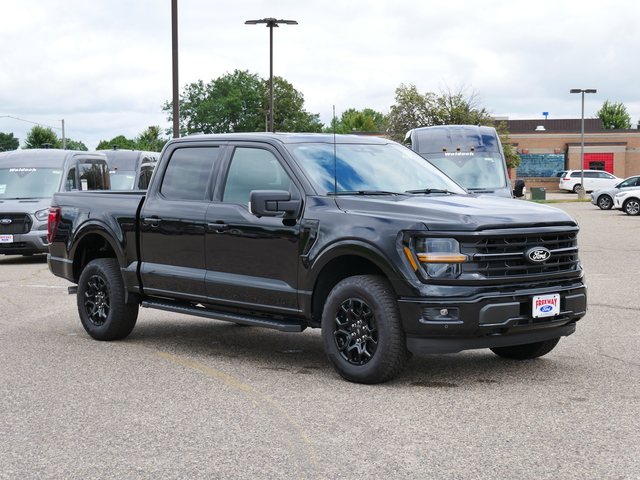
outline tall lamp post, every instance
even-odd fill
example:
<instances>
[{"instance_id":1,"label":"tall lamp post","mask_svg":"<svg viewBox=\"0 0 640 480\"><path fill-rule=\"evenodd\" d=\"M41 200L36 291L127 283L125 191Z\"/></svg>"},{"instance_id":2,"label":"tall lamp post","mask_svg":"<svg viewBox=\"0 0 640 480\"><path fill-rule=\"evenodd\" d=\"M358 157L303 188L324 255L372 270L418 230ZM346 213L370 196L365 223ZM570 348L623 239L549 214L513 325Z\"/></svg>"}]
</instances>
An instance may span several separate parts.
<instances>
[{"instance_id":1,"label":"tall lamp post","mask_svg":"<svg viewBox=\"0 0 640 480\"><path fill-rule=\"evenodd\" d=\"M579 193L579 198L584 198L585 194L584 183L584 93L595 93L598 91L595 89L571 89L570 93L581 93L581 152L580 156L581 180L581 190Z\"/></svg>"},{"instance_id":2,"label":"tall lamp post","mask_svg":"<svg viewBox=\"0 0 640 480\"><path fill-rule=\"evenodd\" d=\"M265 24L270 30L270 96L269 119L270 117L269 126L269 131L274 133L274 104L273 81L273 28L279 26L279 24L296 25L299 23L294 20L278 20L274 18L265 18L258 20L249 20L245 21L245 24L253 25L260 24Z\"/></svg>"}]
</instances>

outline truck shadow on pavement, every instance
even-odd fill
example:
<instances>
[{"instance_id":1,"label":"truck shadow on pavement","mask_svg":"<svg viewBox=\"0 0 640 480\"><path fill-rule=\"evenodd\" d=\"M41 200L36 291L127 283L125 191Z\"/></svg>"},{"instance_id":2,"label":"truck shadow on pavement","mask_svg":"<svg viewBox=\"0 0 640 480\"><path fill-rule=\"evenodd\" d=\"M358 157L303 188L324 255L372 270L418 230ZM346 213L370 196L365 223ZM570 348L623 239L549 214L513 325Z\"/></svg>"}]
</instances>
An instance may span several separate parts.
<instances>
[{"instance_id":1,"label":"truck shadow on pavement","mask_svg":"<svg viewBox=\"0 0 640 480\"><path fill-rule=\"evenodd\" d=\"M282 375L318 375L325 381L332 379L344 382L334 370L325 354L319 329L308 329L301 333L284 333L257 327L248 327L227 322L206 320L187 316L174 316L168 319L146 321L143 317L125 342L208 365L220 370L242 368L282 372ZM383 385L390 385L429 388L467 388L475 386L487 387L518 384L527 385L538 382L570 383L573 371L579 367L574 358L562 354L562 340L556 350L543 358L521 361L500 358L487 349L467 351L455 354L414 355L398 378ZM147 312L141 310L141 317Z\"/></svg>"},{"instance_id":2,"label":"truck shadow on pavement","mask_svg":"<svg viewBox=\"0 0 640 480\"><path fill-rule=\"evenodd\" d=\"M34 255L28 255L24 256L20 255L0 255L0 265L6 264L7 265L30 264L37 264L41 263L46 264L47 260L47 254L36 254Z\"/></svg>"}]
</instances>

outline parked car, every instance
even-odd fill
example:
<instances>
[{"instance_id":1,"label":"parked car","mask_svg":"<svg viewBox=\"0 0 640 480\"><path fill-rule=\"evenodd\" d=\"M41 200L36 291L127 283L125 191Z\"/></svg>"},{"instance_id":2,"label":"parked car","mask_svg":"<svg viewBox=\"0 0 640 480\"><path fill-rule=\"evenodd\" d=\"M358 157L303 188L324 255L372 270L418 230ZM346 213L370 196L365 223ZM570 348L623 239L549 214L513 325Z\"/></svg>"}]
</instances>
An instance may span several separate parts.
<instances>
[{"instance_id":1,"label":"parked car","mask_svg":"<svg viewBox=\"0 0 640 480\"><path fill-rule=\"evenodd\" d=\"M629 215L640 215L640 187L635 189L631 189L618 193L614 198L614 205L616 209L622 210Z\"/></svg>"},{"instance_id":2,"label":"parked car","mask_svg":"<svg viewBox=\"0 0 640 480\"><path fill-rule=\"evenodd\" d=\"M584 177L584 189L587 191L593 191L600 188L607 188L612 187L624 180L607 172L599 170L585 170L583 175L581 170L567 170L560 176L559 189L570 191L576 193L583 188L582 181Z\"/></svg>"},{"instance_id":3,"label":"parked car","mask_svg":"<svg viewBox=\"0 0 640 480\"><path fill-rule=\"evenodd\" d=\"M640 188L640 175L635 175L628 178L613 187L598 189L592 192L591 197L591 203L604 210L607 210L612 208L614 204L614 197L619 193L628 189Z\"/></svg>"}]
</instances>

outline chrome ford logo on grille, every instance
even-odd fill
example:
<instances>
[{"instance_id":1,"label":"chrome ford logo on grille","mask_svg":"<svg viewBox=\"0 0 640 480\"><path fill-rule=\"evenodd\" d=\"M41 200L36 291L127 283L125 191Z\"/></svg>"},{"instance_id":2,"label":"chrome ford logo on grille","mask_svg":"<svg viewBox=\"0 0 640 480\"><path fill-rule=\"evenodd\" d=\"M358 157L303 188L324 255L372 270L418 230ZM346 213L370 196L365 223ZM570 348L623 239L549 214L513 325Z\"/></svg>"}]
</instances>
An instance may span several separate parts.
<instances>
[{"instance_id":1,"label":"chrome ford logo on grille","mask_svg":"<svg viewBox=\"0 0 640 480\"><path fill-rule=\"evenodd\" d=\"M537 247L529 249L525 253L525 258L531 263L537 264L546 262L550 258L551 254L550 250L544 247Z\"/></svg>"},{"instance_id":2,"label":"chrome ford logo on grille","mask_svg":"<svg viewBox=\"0 0 640 480\"><path fill-rule=\"evenodd\" d=\"M12 223L12 219L6 218L2 219L0 219L0 224L3 225L8 225Z\"/></svg>"}]
</instances>

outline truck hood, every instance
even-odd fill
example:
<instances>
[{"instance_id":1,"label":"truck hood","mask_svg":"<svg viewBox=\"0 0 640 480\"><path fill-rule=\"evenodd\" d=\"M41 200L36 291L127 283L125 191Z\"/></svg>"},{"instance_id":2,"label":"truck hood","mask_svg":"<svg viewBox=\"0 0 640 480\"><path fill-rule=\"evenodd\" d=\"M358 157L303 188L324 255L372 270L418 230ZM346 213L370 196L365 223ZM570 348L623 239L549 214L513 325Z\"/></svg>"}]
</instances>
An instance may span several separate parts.
<instances>
[{"instance_id":1,"label":"truck hood","mask_svg":"<svg viewBox=\"0 0 640 480\"><path fill-rule=\"evenodd\" d=\"M480 195L433 195L391 196L337 196L336 200L338 208L350 214L359 214L381 218L404 219L410 222L421 222L429 230L449 230L472 231L493 228L508 228L556 225L577 225L576 221L564 211L553 207L520 200Z\"/></svg>"}]
</instances>

